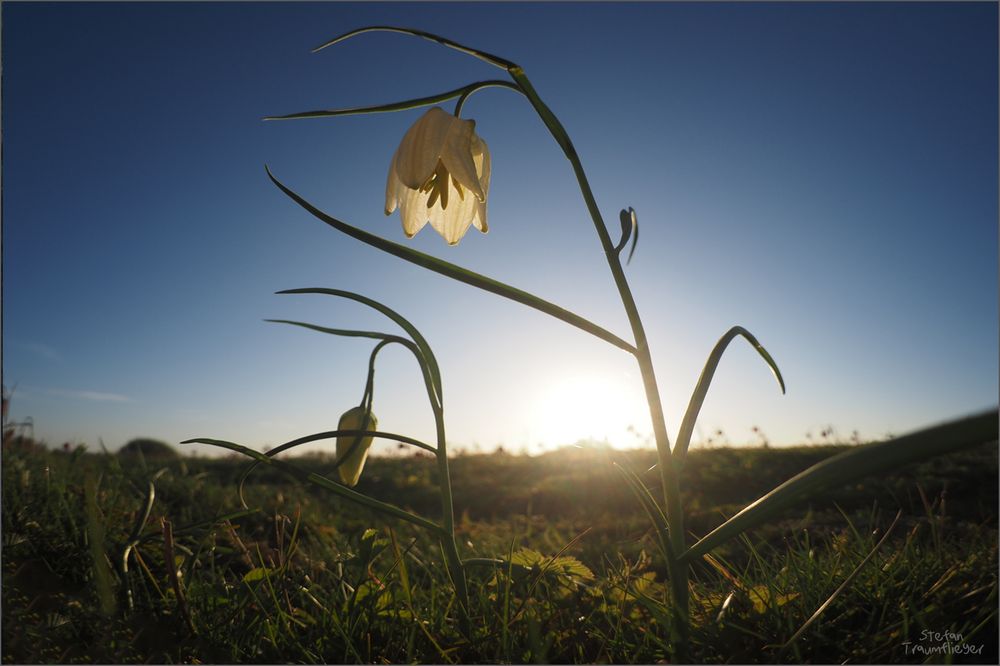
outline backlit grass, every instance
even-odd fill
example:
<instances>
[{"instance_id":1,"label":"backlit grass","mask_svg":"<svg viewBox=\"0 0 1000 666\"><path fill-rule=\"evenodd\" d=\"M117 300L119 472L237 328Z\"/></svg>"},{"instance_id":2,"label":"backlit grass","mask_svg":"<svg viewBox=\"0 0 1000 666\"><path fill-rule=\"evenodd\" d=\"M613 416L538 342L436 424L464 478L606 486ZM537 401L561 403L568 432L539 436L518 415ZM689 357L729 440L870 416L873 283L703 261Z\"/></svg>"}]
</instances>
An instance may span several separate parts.
<instances>
[{"instance_id":1,"label":"backlit grass","mask_svg":"<svg viewBox=\"0 0 1000 666\"><path fill-rule=\"evenodd\" d=\"M3 461L3 658L5 662L219 662L446 663L495 662L654 663L668 656L665 575L649 526L609 462L614 459L640 472L654 462L655 453L568 449L534 458L504 455L459 456L453 460L458 537L463 558L511 558L519 566L470 570L475 640L465 640L457 624L454 598L436 543L420 531L296 484L267 468L256 472L246 492L251 511L240 508L234 488L245 463L234 460L140 458L6 446ZM997 660L997 452L994 444L842 488L779 521L725 546L692 568L692 659L707 662L968 662L989 663ZM690 460L689 529L702 534L776 482L835 452L830 446L788 449L722 449L693 452ZM371 460L360 485L365 492L432 516L436 503L433 460L417 457ZM786 649L781 648L872 550L899 508L903 514L892 535L817 621ZM143 512L151 479L156 489L153 507L124 572L120 558ZM965 654L922 653L959 634ZM165 520L171 527L176 579L165 564ZM314 470L332 464L328 458L314 457L307 462ZM88 511L88 485L95 503Z\"/></svg>"}]
</instances>

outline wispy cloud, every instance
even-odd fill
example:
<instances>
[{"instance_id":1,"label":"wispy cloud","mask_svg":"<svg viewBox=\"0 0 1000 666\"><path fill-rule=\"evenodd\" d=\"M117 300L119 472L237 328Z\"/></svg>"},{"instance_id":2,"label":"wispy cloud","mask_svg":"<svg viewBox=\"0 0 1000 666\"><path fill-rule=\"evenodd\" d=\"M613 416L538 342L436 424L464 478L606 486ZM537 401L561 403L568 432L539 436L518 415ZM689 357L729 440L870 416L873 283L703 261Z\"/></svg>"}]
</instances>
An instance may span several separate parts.
<instances>
[{"instance_id":1,"label":"wispy cloud","mask_svg":"<svg viewBox=\"0 0 1000 666\"><path fill-rule=\"evenodd\" d=\"M21 348L48 360L57 361L61 358L60 354L53 348L45 344L37 342L22 342L17 343Z\"/></svg>"},{"instance_id":2,"label":"wispy cloud","mask_svg":"<svg viewBox=\"0 0 1000 666\"><path fill-rule=\"evenodd\" d=\"M74 390L52 389L47 392L57 396L101 402L131 402L131 398L127 396L119 394L86 390Z\"/></svg>"}]
</instances>

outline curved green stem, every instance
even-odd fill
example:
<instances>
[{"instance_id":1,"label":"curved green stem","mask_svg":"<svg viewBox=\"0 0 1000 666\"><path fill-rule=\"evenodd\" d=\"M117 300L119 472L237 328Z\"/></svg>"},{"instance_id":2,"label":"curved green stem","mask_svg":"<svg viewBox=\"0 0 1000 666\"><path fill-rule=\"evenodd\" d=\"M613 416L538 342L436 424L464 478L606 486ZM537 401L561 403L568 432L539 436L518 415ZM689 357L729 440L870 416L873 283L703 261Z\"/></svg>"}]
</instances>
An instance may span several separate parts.
<instances>
[{"instance_id":1,"label":"curved green stem","mask_svg":"<svg viewBox=\"0 0 1000 666\"><path fill-rule=\"evenodd\" d=\"M471 608L466 576L455 537L453 499L450 478L449 462L447 454L443 408L436 405L434 412L438 440L436 453L439 472L439 483L442 506L442 531L441 542L448 570L458 595L462 614L462 625L466 635L471 636Z\"/></svg>"},{"instance_id":2,"label":"curved green stem","mask_svg":"<svg viewBox=\"0 0 1000 666\"><path fill-rule=\"evenodd\" d=\"M462 91L458 99L453 115L459 117L463 108L465 103L472 94L486 88L493 87L502 87L510 89L522 94L524 93L519 87L506 81L492 80L469 85Z\"/></svg>"}]
</instances>

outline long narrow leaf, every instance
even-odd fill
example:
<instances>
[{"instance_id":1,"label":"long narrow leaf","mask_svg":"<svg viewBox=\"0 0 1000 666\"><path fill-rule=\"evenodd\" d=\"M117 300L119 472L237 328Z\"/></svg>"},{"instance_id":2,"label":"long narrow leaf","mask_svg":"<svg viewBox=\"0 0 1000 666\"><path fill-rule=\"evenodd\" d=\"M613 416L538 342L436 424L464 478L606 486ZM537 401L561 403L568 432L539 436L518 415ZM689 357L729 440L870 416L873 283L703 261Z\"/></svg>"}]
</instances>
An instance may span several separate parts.
<instances>
[{"instance_id":1,"label":"long narrow leaf","mask_svg":"<svg viewBox=\"0 0 1000 666\"><path fill-rule=\"evenodd\" d=\"M613 463L614 467L620 472L646 513L656 532L658 544L665 559L673 558L673 552L668 538L669 532L668 520L662 510L638 475L618 463Z\"/></svg>"},{"instance_id":2,"label":"long narrow leaf","mask_svg":"<svg viewBox=\"0 0 1000 666\"><path fill-rule=\"evenodd\" d=\"M374 309L386 316L406 331L420 350L420 355L417 359L423 369L422 356L427 365L433 385L433 393L437 396L438 404L443 402L443 392L442 381L439 367L432 349L418 329L407 319L391 308L375 300L357 293L343 290L326 288L300 288L276 292L280 294L324 294L356 301Z\"/></svg>"},{"instance_id":3,"label":"long narrow leaf","mask_svg":"<svg viewBox=\"0 0 1000 666\"><path fill-rule=\"evenodd\" d=\"M324 333L346 337L362 337L389 341L404 344L413 344L410 340L399 336L379 332L348 329L339 329L326 327L292 320L276 319L265 319L264 321L271 323L282 323L300 327Z\"/></svg>"},{"instance_id":4,"label":"long narrow leaf","mask_svg":"<svg viewBox=\"0 0 1000 666\"><path fill-rule=\"evenodd\" d=\"M424 97L411 99L399 102L377 105L339 109L309 111L277 116L267 116L262 119L266 121L316 118L403 111L432 105L462 96L466 96L480 89L490 87L501 87L510 88L520 92L519 88L509 82L500 80L488 80L470 84L448 91Z\"/></svg>"},{"instance_id":5,"label":"long narrow leaf","mask_svg":"<svg viewBox=\"0 0 1000 666\"><path fill-rule=\"evenodd\" d=\"M718 341L709 356L694 391L682 421L674 449L675 463L678 467L682 465L689 446L694 426L715 372L723 354L731 341L737 336L743 336L761 356L771 369L783 393L785 393L785 385L780 370L771 356L752 334L741 326L734 326Z\"/></svg>"},{"instance_id":6,"label":"long narrow leaf","mask_svg":"<svg viewBox=\"0 0 1000 666\"><path fill-rule=\"evenodd\" d=\"M770 519L783 510L829 488L884 471L898 469L909 463L997 440L998 433L998 412L993 410L908 434L889 441L864 446L836 455L813 466L777 487L738 513L685 551L679 558L689 562L710 551L722 543Z\"/></svg>"},{"instance_id":7,"label":"long narrow leaf","mask_svg":"<svg viewBox=\"0 0 1000 666\"><path fill-rule=\"evenodd\" d=\"M298 321L278 319L266 319L270 323L282 323L300 327L324 333L346 337L362 337L382 340L385 343L398 343L408 348L415 356L423 373L424 369L423 359L427 357L416 344L409 339L400 336L378 332L330 328ZM436 374L437 368L435 361L428 370L433 380L436 384L433 388L433 392L440 405L441 398L440 375Z\"/></svg>"},{"instance_id":8,"label":"long narrow leaf","mask_svg":"<svg viewBox=\"0 0 1000 666\"><path fill-rule=\"evenodd\" d=\"M347 224L321 211L279 181L266 166L268 176L277 187L312 215L341 232L376 248L415 264L456 280L529 306L581 329L632 354L636 353L635 347L612 333L576 314L524 291L426 254L387 240Z\"/></svg>"},{"instance_id":9,"label":"long narrow leaf","mask_svg":"<svg viewBox=\"0 0 1000 666\"><path fill-rule=\"evenodd\" d=\"M515 64L503 58L465 46L453 41L425 31L393 26L370 26L350 31L334 38L313 49L313 53L358 35L369 32L391 32L420 37L437 43L475 57L505 70L515 67Z\"/></svg>"},{"instance_id":10,"label":"long narrow leaf","mask_svg":"<svg viewBox=\"0 0 1000 666\"><path fill-rule=\"evenodd\" d=\"M358 504L420 526L440 536L444 535L443 529L436 523L387 503L369 497L338 484L318 474L304 471L293 465L276 459L244 446L223 440L204 438L195 438L180 443L201 443L219 447L245 455L259 462L275 467L301 481L314 484Z\"/></svg>"},{"instance_id":11,"label":"long narrow leaf","mask_svg":"<svg viewBox=\"0 0 1000 666\"><path fill-rule=\"evenodd\" d=\"M137 542L148 520L155 501L155 486L152 481L148 481L148 488L143 510L137 517L137 520L127 541L128 546L125 551L127 555L129 549Z\"/></svg>"},{"instance_id":12,"label":"long narrow leaf","mask_svg":"<svg viewBox=\"0 0 1000 666\"><path fill-rule=\"evenodd\" d=\"M413 438L401 435L373 430L345 429L318 433L293 440L271 449L262 455L272 457L287 450L306 444L327 439L334 439L341 436L348 437L371 437L391 440L412 445L430 452L436 455L437 451L434 447ZM260 462L255 460L242 474L238 484L238 493L243 506L247 506L244 499L243 490L246 480Z\"/></svg>"}]
</instances>

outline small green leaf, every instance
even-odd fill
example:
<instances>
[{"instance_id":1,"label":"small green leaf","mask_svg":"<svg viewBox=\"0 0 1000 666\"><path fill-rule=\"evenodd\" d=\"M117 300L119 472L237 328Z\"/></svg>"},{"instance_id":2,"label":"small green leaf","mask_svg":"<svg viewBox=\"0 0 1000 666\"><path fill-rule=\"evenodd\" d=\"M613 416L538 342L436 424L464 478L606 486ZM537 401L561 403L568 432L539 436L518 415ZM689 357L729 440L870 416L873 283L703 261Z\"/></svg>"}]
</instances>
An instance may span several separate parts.
<instances>
[{"instance_id":1,"label":"small green leaf","mask_svg":"<svg viewBox=\"0 0 1000 666\"><path fill-rule=\"evenodd\" d=\"M628 257L627 256L626 264L630 263L636 248L639 234L639 229L637 216L633 208L629 207L629 214L632 230L631 237L632 241Z\"/></svg>"},{"instance_id":2,"label":"small green leaf","mask_svg":"<svg viewBox=\"0 0 1000 666\"><path fill-rule=\"evenodd\" d=\"M511 554L509 562L513 564L531 567L541 564L546 558L539 552L529 548L522 548Z\"/></svg>"},{"instance_id":3,"label":"small green leaf","mask_svg":"<svg viewBox=\"0 0 1000 666\"><path fill-rule=\"evenodd\" d=\"M572 556L563 556L555 557L552 561L552 568L557 570L565 575L575 576L587 580L594 580L594 573L585 565L576 558Z\"/></svg>"},{"instance_id":4,"label":"small green leaf","mask_svg":"<svg viewBox=\"0 0 1000 666\"><path fill-rule=\"evenodd\" d=\"M535 550L528 548L522 548L510 555L510 564L517 565L529 568L537 567L544 570L550 574L558 574L578 577L588 580L595 578L593 572L585 565L573 556L561 555L554 557L546 556Z\"/></svg>"},{"instance_id":5,"label":"small green leaf","mask_svg":"<svg viewBox=\"0 0 1000 666\"><path fill-rule=\"evenodd\" d=\"M621 236L619 241L615 248L616 252L620 254L627 243L632 232L633 224L632 226L631 216L628 210L623 209L620 212Z\"/></svg>"},{"instance_id":6,"label":"small green leaf","mask_svg":"<svg viewBox=\"0 0 1000 666\"><path fill-rule=\"evenodd\" d=\"M266 567L257 567L245 574L242 579L245 584L264 579L274 571Z\"/></svg>"}]
</instances>

